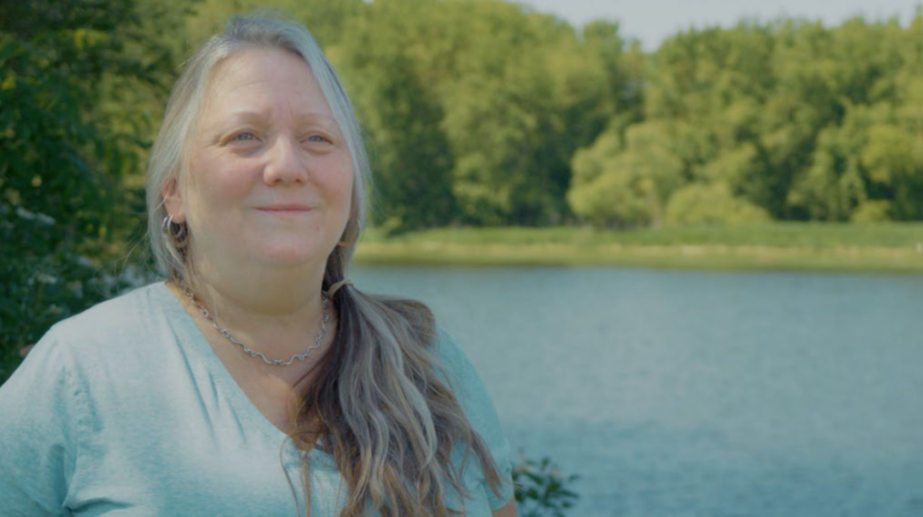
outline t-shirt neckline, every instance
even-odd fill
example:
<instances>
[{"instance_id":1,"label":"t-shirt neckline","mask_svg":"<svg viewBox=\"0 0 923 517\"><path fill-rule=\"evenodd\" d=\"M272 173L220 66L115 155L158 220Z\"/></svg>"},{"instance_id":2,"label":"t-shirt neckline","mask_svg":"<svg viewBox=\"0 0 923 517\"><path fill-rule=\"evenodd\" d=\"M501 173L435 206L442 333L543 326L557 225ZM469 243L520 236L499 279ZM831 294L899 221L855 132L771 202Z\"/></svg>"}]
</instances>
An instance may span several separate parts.
<instances>
[{"instance_id":1,"label":"t-shirt neckline","mask_svg":"<svg viewBox=\"0 0 923 517\"><path fill-rule=\"evenodd\" d=\"M287 454L300 455L302 451L297 448L289 436L273 424L259 411L227 369L181 302L167 286L165 281L156 284L158 292L167 299L168 309L176 314L178 322L187 337L188 345L187 349L201 360L218 385L221 393L232 405L244 415L249 425L271 440L283 443ZM332 459L328 454L314 447L310 454Z\"/></svg>"}]
</instances>

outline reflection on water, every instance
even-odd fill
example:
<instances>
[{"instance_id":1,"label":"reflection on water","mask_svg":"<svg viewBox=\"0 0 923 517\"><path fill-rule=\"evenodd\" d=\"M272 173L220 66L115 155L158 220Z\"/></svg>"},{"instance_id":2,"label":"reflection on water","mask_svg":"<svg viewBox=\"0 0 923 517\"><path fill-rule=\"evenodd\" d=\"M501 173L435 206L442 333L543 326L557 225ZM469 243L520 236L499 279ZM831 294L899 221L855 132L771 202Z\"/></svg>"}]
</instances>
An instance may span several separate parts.
<instances>
[{"instance_id":1,"label":"reflection on water","mask_svg":"<svg viewBox=\"0 0 923 517\"><path fill-rule=\"evenodd\" d=\"M363 267L353 275L360 289L416 296L432 305L440 320L466 350L487 383L514 448L522 448L529 457L549 456L567 472L582 476L575 488L583 496L572 515L714 515L718 516L807 515L817 516L866 515L898 516L923 514L923 277L789 273L721 273L592 268L461 268Z\"/></svg>"}]
</instances>

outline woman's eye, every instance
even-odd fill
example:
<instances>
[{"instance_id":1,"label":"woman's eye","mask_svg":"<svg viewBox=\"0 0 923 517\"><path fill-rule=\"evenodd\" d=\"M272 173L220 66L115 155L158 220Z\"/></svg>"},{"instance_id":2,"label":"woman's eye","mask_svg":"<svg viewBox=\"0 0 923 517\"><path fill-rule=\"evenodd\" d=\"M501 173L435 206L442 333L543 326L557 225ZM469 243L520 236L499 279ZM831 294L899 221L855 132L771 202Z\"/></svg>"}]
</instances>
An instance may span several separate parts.
<instances>
[{"instance_id":1,"label":"woman's eye","mask_svg":"<svg viewBox=\"0 0 923 517\"><path fill-rule=\"evenodd\" d=\"M235 141L252 141L256 139L256 136L251 132L246 132L237 135L232 139Z\"/></svg>"},{"instance_id":2,"label":"woman's eye","mask_svg":"<svg viewBox=\"0 0 923 517\"><path fill-rule=\"evenodd\" d=\"M325 137L324 136L315 134L316 135L312 135L308 136L307 141L314 143L330 143L330 140Z\"/></svg>"}]
</instances>

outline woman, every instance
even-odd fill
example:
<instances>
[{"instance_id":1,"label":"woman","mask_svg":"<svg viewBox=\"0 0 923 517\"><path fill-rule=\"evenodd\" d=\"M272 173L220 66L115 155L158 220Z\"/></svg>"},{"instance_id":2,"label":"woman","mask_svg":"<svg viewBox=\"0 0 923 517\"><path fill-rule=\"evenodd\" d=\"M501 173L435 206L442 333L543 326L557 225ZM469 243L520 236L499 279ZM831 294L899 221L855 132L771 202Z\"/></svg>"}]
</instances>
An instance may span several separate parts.
<instances>
[{"instance_id":1,"label":"woman","mask_svg":"<svg viewBox=\"0 0 923 517\"><path fill-rule=\"evenodd\" d=\"M435 326L429 309L415 301L362 294L346 280L348 265L362 226L367 163L353 110L330 64L304 28L278 19L237 18L193 56L174 88L150 162L148 181L149 234L154 256L167 280L131 292L54 326L0 392L0 514L258 515L447 515L459 510L469 515L515 516L510 477L510 453L485 388L461 350Z\"/></svg>"}]
</instances>

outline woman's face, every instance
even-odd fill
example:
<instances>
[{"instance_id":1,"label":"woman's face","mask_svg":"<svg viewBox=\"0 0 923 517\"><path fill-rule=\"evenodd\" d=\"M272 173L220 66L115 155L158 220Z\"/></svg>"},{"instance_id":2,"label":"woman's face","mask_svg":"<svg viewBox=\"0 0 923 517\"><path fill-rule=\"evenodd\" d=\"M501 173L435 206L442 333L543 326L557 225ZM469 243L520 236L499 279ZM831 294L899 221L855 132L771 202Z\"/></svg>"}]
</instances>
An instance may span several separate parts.
<instances>
[{"instance_id":1,"label":"woman's face","mask_svg":"<svg viewBox=\"0 0 923 517\"><path fill-rule=\"evenodd\" d=\"M164 189L165 203L175 222L187 221L194 240L193 257L221 270L238 271L249 265L291 266L317 263L322 270L327 257L340 239L349 217L353 175L347 144L308 65L296 54L277 49L255 49L238 52L216 66L207 89L205 103L193 138L186 189L178 189L174 183Z\"/></svg>"}]
</instances>

